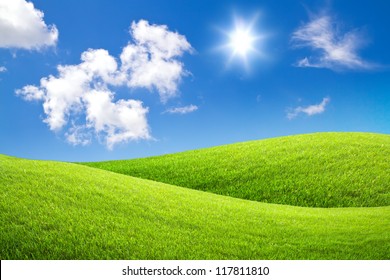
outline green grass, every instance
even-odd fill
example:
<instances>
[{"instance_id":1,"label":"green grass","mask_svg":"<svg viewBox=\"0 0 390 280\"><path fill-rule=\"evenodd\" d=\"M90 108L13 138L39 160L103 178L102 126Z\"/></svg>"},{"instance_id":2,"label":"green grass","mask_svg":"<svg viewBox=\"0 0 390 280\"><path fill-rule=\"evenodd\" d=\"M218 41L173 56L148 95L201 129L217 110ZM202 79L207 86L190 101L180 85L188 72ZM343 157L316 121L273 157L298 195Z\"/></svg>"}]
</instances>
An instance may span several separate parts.
<instances>
[{"instance_id":1,"label":"green grass","mask_svg":"<svg viewBox=\"0 0 390 280\"><path fill-rule=\"evenodd\" d=\"M264 140L247 142L142 159L86 163L86 165L124 174L213 193L262 202L311 207L357 207L390 206L390 136L386 135L363 133L318 133L313 134L283 137Z\"/></svg>"},{"instance_id":2,"label":"green grass","mask_svg":"<svg viewBox=\"0 0 390 280\"><path fill-rule=\"evenodd\" d=\"M0 259L7 259L390 259L390 207L321 209L269 204L244 200L172 186L73 164L65 163L26 160L0 156Z\"/></svg>"},{"instance_id":3,"label":"green grass","mask_svg":"<svg viewBox=\"0 0 390 280\"><path fill-rule=\"evenodd\" d=\"M179 185L189 187L189 182L199 182L203 175L205 187L200 189L211 191L221 188L221 193L232 195L247 193L252 200L252 189L268 188L264 193L285 197L277 203L348 206L353 205L377 206L369 207L319 208L272 204L236 198L180 187L71 163L19 159L0 155L0 259L390 259L390 209L388 205L389 193L388 181L389 136L369 134L318 134L257 141L134 161L109 162L101 165L113 167L116 172L134 169L139 164L138 173L156 175L156 180L165 174L169 180L176 180ZM323 204L325 193L342 197ZM302 201L297 193L304 195L306 187L308 193ZM289 181L293 188L284 188ZM269 182L269 188L261 181ZM235 183L239 191L234 191ZM310 196L315 202L310 204ZM280 189L275 187L280 182Z\"/></svg>"}]
</instances>

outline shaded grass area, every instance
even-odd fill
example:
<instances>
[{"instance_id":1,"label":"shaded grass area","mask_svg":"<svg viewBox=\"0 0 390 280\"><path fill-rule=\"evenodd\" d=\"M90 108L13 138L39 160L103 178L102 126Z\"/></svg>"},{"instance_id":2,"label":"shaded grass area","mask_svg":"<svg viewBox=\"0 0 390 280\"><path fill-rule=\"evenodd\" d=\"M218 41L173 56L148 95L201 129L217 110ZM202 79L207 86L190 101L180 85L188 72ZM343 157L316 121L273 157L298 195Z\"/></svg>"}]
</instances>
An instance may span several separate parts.
<instances>
[{"instance_id":1,"label":"shaded grass area","mask_svg":"<svg viewBox=\"0 0 390 280\"><path fill-rule=\"evenodd\" d=\"M24 160L0 155L0 259L7 259L390 259L390 207L321 209L269 204L238 199L154 182L74 164L54 162Z\"/></svg>"},{"instance_id":2,"label":"shaded grass area","mask_svg":"<svg viewBox=\"0 0 390 280\"><path fill-rule=\"evenodd\" d=\"M384 206L390 205L390 136L370 133L318 133L304 135L290 136L264 140L247 142L142 159L84 163L83 164L119 173L199 190L251 200L272 203L312 207L361 207Z\"/></svg>"}]
</instances>

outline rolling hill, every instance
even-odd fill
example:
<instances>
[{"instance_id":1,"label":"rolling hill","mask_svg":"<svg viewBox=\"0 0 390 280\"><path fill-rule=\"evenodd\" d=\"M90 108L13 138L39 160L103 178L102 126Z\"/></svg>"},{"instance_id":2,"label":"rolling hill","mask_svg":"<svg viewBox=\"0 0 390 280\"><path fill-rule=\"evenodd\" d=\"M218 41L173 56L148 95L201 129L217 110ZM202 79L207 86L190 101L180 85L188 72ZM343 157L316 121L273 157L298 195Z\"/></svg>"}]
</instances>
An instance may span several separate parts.
<instances>
[{"instance_id":1,"label":"rolling hill","mask_svg":"<svg viewBox=\"0 0 390 280\"><path fill-rule=\"evenodd\" d=\"M390 209L388 205L387 164L385 158L389 151L389 137L384 135L364 134L321 134L289 137L243 143L147 159L102 163L100 167L107 166L116 167L116 172L124 171L118 167L139 166L139 177L142 171L157 174L154 181L72 163L29 160L0 155L0 259L390 259ZM349 196L337 189L340 185L310 194L304 200L284 198L281 203L322 205L324 199L320 194L334 191L336 195L345 194L327 205L345 206L337 208L302 207L268 203L246 199L231 197L224 189L221 195L192 189L186 184L204 175L204 184L214 191L215 177L230 184L227 190L232 190L235 180L241 191L231 194L243 193L244 185L232 168L242 174L251 188L255 188L256 176L278 178L275 170L273 176L259 173L260 169L272 172L274 166L264 167L273 160L286 169L289 165L280 159L284 158L291 164L292 182L299 179L302 188L310 183L303 184L304 178L315 184L311 170L327 170L324 162L316 163L322 153L318 148L338 150L341 154L338 158L343 164L337 164L328 156L327 163L335 176L342 177L323 179L319 173L316 188L344 179L344 183L352 182L348 189L353 191L353 205L363 205L371 207L347 207ZM173 164L170 180L180 180L177 184L183 187L157 182L158 176L171 173L163 170ZM305 162L312 165L307 166L298 160L300 153L309 157ZM359 175L354 181L342 176L347 171L353 177ZM367 186L362 184L363 191L359 191L357 182L372 182ZM299 168L303 168L304 176L298 174ZM309 196L318 202L308 203ZM315 155L309 156L309 151L318 151ZM282 182L284 172L277 182ZM334 150L332 156L339 155ZM352 165L349 170L345 164ZM351 144L344 147L349 140Z\"/></svg>"},{"instance_id":2,"label":"rolling hill","mask_svg":"<svg viewBox=\"0 0 390 280\"><path fill-rule=\"evenodd\" d=\"M128 175L223 195L262 202L311 207L357 207L390 206L390 136L370 133L317 133L312 134L292 136L240 143L161 156L140 159L89 163L83 163L90 166Z\"/></svg>"}]
</instances>

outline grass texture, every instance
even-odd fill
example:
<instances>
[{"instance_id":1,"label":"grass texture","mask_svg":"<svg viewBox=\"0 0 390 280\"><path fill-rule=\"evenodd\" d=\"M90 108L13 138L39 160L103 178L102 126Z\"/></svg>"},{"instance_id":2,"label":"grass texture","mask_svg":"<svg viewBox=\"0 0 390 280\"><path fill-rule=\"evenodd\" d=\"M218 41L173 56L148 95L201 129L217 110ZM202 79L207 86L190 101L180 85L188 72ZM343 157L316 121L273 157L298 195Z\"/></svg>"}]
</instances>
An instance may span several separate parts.
<instances>
[{"instance_id":1,"label":"grass texture","mask_svg":"<svg viewBox=\"0 0 390 280\"><path fill-rule=\"evenodd\" d=\"M234 189L234 181L240 190L233 194L247 193L242 188L261 188L253 183L267 178L271 185L266 192L276 191L273 196L284 194L287 190L281 191L275 187L278 181L282 190L288 173L285 168L292 174L289 182L302 194L307 187L309 195L302 200L293 191L278 203L304 202L313 206L339 206L364 205L372 207L342 207L336 208L304 207L267 203L215 194L143 179L77 164L46 161L27 160L0 155L0 259L239 259L390 259L390 206L386 206L388 201L388 174L384 171L388 168L389 136L369 134L321 134L289 137L244 143L141 160L104 163L117 168L139 165L139 171L155 173L156 178L165 174L169 179L181 180L178 185L184 185L204 175L204 185L212 187L198 189L216 191L215 183L223 189L221 181L229 185L222 193ZM342 197L329 204L324 203L323 192ZM325 150L338 158L337 162L329 155L324 158ZM343 180L347 192L338 190L343 186L338 180ZM173 175L165 170L169 164ZM310 204L309 196L316 202ZM280 174L276 173L277 165L280 169ZM334 178L323 178L326 174ZM303 168L301 176L298 167Z\"/></svg>"},{"instance_id":2,"label":"grass texture","mask_svg":"<svg viewBox=\"0 0 390 280\"><path fill-rule=\"evenodd\" d=\"M84 163L90 166L128 175L223 195L262 202L309 207L365 207L390 206L390 136L377 134L363 133L318 133L312 134L292 136L247 142L142 159Z\"/></svg>"}]
</instances>

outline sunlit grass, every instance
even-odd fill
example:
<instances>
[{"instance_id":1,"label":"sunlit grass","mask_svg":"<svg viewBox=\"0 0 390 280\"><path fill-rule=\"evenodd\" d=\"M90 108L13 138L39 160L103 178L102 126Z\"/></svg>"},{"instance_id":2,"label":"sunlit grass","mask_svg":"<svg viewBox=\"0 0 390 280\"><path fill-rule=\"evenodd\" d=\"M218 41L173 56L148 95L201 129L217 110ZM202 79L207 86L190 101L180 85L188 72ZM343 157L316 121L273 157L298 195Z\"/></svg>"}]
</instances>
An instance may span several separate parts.
<instances>
[{"instance_id":1,"label":"sunlit grass","mask_svg":"<svg viewBox=\"0 0 390 280\"><path fill-rule=\"evenodd\" d=\"M308 208L262 203L223 196L154 182L74 164L44 161L34 161L0 156L0 259L7 259L390 259L390 207L354 208L334 208L330 209Z\"/></svg>"},{"instance_id":2,"label":"sunlit grass","mask_svg":"<svg viewBox=\"0 0 390 280\"><path fill-rule=\"evenodd\" d=\"M390 206L390 136L386 135L363 133L319 133L315 134L292 136L234 144L199 150L142 159L89 163L87 165L137 177L144 178L166 183L244 199L281 204L315 207L353 207Z\"/></svg>"}]
</instances>

